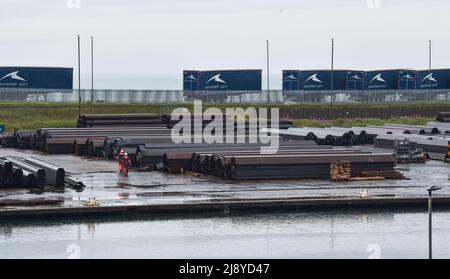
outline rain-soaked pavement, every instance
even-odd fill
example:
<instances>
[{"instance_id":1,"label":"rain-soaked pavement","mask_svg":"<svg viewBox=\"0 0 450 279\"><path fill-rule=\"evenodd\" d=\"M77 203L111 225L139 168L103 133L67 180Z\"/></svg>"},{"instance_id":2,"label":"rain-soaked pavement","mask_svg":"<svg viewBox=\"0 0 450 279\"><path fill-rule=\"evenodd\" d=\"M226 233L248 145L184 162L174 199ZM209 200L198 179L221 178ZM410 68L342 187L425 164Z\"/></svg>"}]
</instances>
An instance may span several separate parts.
<instances>
[{"instance_id":1,"label":"rain-soaked pavement","mask_svg":"<svg viewBox=\"0 0 450 279\"><path fill-rule=\"evenodd\" d=\"M91 196L95 196L102 206L146 205L167 204L181 204L203 202L249 200L325 199L358 197L363 189L368 189L370 197L422 198L426 196L426 188L432 185L436 185L444 188L436 196L450 196L449 178L450 169L448 164L436 161L430 161L425 164L419 164L399 165L398 169L411 180L360 181L331 183L325 180L294 180L272 181L246 181L242 182L228 181L209 176L183 175L176 175L157 172L131 172L128 177L123 177L118 174L116 162L99 159L83 158L71 155L46 155L36 151L8 149L0 149L0 156L25 156L32 155L39 158L46 159L64 168L68 174L81 180L87 186L81 193L72 189L39 191L14 189L0 190L0 204L9 201L32 201L59 199L64 201L58 205L48 205L44 207L78 207ZM23 208L18 206L2 206L0 210L11 210ZM36 204L34 208L43 208Z\"/></svg>"}]
</instances>

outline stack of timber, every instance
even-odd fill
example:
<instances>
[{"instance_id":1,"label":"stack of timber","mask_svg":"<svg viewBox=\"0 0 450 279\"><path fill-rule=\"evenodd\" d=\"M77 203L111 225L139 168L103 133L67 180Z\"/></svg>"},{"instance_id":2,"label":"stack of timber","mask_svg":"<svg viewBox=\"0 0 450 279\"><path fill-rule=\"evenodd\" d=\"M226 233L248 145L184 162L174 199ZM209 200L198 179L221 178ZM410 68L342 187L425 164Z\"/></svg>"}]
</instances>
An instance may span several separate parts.
<instances>
[{"instance_id":1,"label":"stack of timber","mask_svg":"<svg viewBox=\"0 0 450 279\"><path fill-rule=\"evenodd\" d=\"M334 181L349 181L351 178L351 162L345 161L336 161L331 163L330 172L331 180Z\"/></svg>"}]
</instances>

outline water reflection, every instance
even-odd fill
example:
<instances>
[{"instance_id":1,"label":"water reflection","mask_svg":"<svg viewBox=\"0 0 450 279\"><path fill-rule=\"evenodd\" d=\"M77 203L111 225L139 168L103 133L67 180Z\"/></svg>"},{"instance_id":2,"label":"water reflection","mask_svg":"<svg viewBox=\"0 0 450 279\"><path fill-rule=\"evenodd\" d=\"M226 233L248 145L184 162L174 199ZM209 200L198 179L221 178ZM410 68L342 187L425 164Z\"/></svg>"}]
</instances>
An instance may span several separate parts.
<instances>
[{"instance_id":1,"label":"water reflection","mask_svg":"<svg viewBox=\"0 0 450 279\"><path fill-rule=\"evenodd\" d=\"M417 258L426 257L427 212L405 211L353 211L295 212L277 212L237 214L232 212L216 214L172 216L160 216L151 218L144 216L96 219L89 219L18 222L9 222L0 224L0 257L64 257L67 245L80 245L82 257L89 258L107 258L112 257L129 258L199 258L204 257L223 258L364 258L381 256L386 257L410 257ZM436 257L450 257L447 253L450 249L450 211L436 211L435 222ZM38 251L45 251L44 255Z\"/></svg>"}]
</instances>

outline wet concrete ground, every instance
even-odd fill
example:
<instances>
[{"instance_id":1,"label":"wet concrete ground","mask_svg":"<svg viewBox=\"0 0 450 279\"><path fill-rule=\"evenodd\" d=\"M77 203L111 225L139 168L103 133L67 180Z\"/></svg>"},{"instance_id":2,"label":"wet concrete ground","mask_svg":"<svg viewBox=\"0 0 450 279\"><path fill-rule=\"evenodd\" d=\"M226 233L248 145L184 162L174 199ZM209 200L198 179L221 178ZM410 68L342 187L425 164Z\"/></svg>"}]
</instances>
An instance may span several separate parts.
<instances>
[{"instance_id":1,"label":"wet concrete ground","mask_svg":"<svg viewBox=\"0 0 450 279\"><path fill-rule=\"evenodd\" d=\"M39 158L49 160L65 169L68 174L81 180L87 186L81 193L71 189L60 190L48 189L44 191L13 189L0 190L0 203L15 200L32 202L42 200L62 199L63 203L56 205L37 205L31 208L67 207L80 207L90 196L95 196L102 206L147 205L170 204L182 204L203 202L251 200L325 199L358 198L362 189L368 189L369 197L421 198L426 197L426 188L432 185L443 187L443 190L436 194L437 197L450 197L449 177L450 173L450 168L447 163L432 161L422 164L399 165L398 169L411 180L395 180L344 182L334 183L324 180L242 181L244 182L228 181L209 176L181 175L176 175L157 172L131 172L128 177L121 177L117 171L117 164L113 161L98 159L83 158L71 155L45 155L39 152L27 150L2 149L0 151L0 156L25 156L32 155ZM24 208L23 206L2 206L0 210L12 210ZM368 149L377 152L381 151L366 147Z\"/></svg>"}]
</instances>

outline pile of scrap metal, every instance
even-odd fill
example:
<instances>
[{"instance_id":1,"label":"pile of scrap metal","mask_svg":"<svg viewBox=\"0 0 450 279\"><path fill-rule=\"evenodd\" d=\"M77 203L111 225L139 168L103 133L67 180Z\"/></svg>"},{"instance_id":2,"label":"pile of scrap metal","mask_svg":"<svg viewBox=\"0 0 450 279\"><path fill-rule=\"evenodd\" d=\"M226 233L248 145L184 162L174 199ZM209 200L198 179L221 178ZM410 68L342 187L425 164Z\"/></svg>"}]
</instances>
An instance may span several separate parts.
<instances>
[{"instance_id":1,"label":"pile of scrap metal","mask_svg":"<svg viewBox=\"0 0 450 279\"><path fill-rule=\"evenodd\" d=\"M30 188L47 186L60 187L64 187L67 180L72 182L72 179L66 176L66 173L64 169L52 164L33 157L29 157L25 158L12 156L8 156L0 158L0 188ZM83 186L79 181L77 186Z\"/></svg>"},{"instance_id":2,"label":"pile of scrap metal","mask_svg":"<svg viewBox=\"0 0 450 279\"><path fill-rule=\"evenodd\" d=\"M77 124L77 128L109 127L120 126L132 126L155 127L163 127L163 124L161 120L161 116L156 114L87 114L85 115L80 115Z\"/></svg>"}]
</instances>

